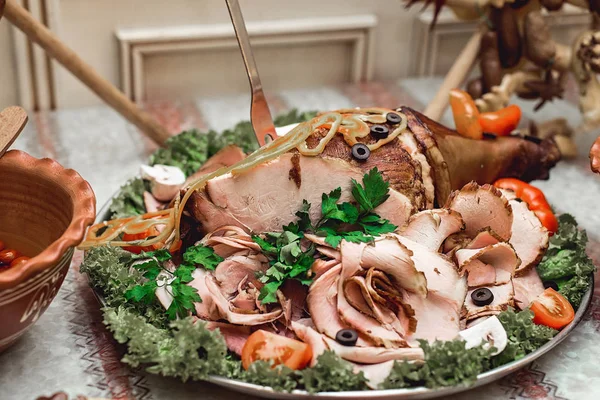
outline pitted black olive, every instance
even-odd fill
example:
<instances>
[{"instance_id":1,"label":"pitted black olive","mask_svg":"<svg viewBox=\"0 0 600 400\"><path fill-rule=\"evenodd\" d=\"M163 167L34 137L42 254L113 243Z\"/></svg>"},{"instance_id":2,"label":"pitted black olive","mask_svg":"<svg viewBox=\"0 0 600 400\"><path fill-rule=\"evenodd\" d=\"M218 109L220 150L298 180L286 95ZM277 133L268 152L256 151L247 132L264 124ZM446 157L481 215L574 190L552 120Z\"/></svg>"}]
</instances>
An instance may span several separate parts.
<instances>
[{"instance_id":1,"label":"pitted black olive","mask_svg":"<svg viewBox=\"0 0 600 400\"><path fill-rule=\"evenodd\" d=\"M479 288L472 292L471 296L473 303L477 306L485 306L490 304L493 302L494 296L492 292L487 288Z\"/></svg>"},{"instance_id":2,"label":"pitted black olive","mask_svg":"<svg viewBox=\"0 0 600 400\"><path fill-rule=\"evenodd\" d=\"M402 119L399 114L393 113L387 113L386 116L386 120L388 123L393 125L398 124L402 121Z\"/></svg>"},{"instance_id":3,"label":"pitted black olive","mask_svg":"<svg viewBox=\"0 0 600 400\"><path fill-rule=\"evenodd\" d=\"M357 342L358 338L358 335L356 331L352 329L343 329L339 331L338 331L336 335L336 341L342 345L345 346L355 346Z\"/></svg>"},{"instance_id":4,"label":"pitted black olive","mask_svg":"<svg viewBox=\"0 0 600 400\"><path fill-rule=\"evenodd\" d=\"M366 145L362 143L358 143L352 146L352 155L356 160L361 161L365 161L369 158L370 154L370 150L367 145Z\"/></svg>"},{"instance_id":5,"label":"pitted black olive","mask_svg":"<svg viewBox=\"0 0 600 400\"><path fill-rule=\"evenodd\" d=\"M389 130L386 126L382 125L372 125L370 129L371 136L372 136L376 139L382 139L386 138L389 134Z\"/></svg>"}]
</instances>

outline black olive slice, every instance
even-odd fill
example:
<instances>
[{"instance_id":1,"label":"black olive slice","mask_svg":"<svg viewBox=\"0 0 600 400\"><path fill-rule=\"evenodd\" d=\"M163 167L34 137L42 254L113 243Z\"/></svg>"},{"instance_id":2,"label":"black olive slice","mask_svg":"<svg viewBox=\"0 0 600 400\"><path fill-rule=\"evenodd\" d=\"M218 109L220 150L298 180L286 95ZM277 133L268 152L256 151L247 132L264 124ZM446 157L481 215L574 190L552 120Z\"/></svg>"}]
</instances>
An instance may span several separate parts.
<instances>
[{"instance_id":1,"label":"black olive slice","mask_svg":"<svg viewBox=\"0 0 600 400\"><path fill-rule=\"evenodd\" d=\"M485 306L490 304L493 302L494 296L492 292L487 288L479 288L471 293L471 297L473 302L476 306Z\"/></svg>"},{"instance_id":2,"label":"black olive slice","mask_svg":"<svg viewBox=\"0 0 600 400\"><path fill-rule=\"evenodd\" d=\"M389 134L389 130L386 126L382 125L372 125L370 129L370 135L377 139L382 139L386 138Z\"/></svg>"},{"instance_id":3,"label":"black olive slice","mask_svg":"<svg viewBox=\"0 0 600 400\"><path fill-rule=\"evenodd\" d=\"M358 335L356 331L352 329L343 329L339 331L338 331L336 335L336 341L342 345L347 346L355 346L358 339Z\"/></svg>"},{"instance_id":4,"label":"black olive slice","mask_svg":"<svg viewBox=\"0 0 600 400\"><path fill-rule=\"evenodd\" d=\"M393 113L387 113L386 116L386 121L390 124L394 124L392 125L399 124L402 120L402 119L399 114Z\"/></svg>"},{"instance_id":5,"label":"black olive slice","mask_svg":"<svg viewBox=\"0 0 600 400\"><path fill-rule=\"evenodd\" d=\"M370 154L370 150L367 145L366 145L362 143L358 143L352 146L352 155L356 160L361 161L365 161L369 158Z\"/></svg>"}]
</instances>

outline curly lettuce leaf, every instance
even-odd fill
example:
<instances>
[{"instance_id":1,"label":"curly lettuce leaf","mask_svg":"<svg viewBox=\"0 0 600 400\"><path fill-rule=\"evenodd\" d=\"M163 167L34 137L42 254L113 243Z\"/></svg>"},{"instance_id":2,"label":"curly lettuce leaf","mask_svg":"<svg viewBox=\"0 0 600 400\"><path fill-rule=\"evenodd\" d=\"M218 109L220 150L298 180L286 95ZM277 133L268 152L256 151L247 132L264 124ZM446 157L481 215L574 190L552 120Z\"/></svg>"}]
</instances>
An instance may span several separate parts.
<instances>
[{"instance_id":1,"label":"curly lettuce leaf","mask_svg":"<svg viewBox=\"0 0 600 400\"><path fill-rule=\"evenodd\" d=\"M203 165L209 157L209 136L201 133L196 130L189 130L172 137L167 140L164 147L157 150L150 156L150 165L158 164L175 166L180 168L187 176L191 175Z\"/></svg>"},{"instance_id":2,"label":"curly lettuce leaf","mask_svg":"<svg viewBox=\"0 0 600 400\"><path fill-rule=\"evenodd\" d=\"M481 346L466 349L466 342L462 340L443 341L436 341L431 344L425 340L419 340L420 346L424 350L425 362L421 365L413 363L396 361L389 375L380 386L385 389L425 386L429 388L436 388L446 386L453 386L461 384L470 385L476 381L477 375L488 370L490 366L490 359L493 349L485 349Z\"/></svg>"},{"instance_id":3,"label":"curly lettuce leaf","mask_svg":"<svg viewBox=\"0 0 600 400\"><path fill-rule=\"evenodd\" d=\"M118 195L113 199L109 208L109 219L115 219L129 217L131 216L144 214L146 211L142 193L147 190L144 181L140 178L135 178L130 180L120 188Z\"/></svg>"},{"instance_id":4,"label":"curly lettuce leaf","mask_svg":"<svg viewBox=\"0 0 600 400\"><path fill-rule=\"evenodd\" d=\"M156 300L152 291L152 301L144 302L135 302L126 295L145 280L144 275L146 271L129 267L136 256L118 247L101 246L87 250L79 271L87 274L92 286L101 291L105 302L110 307L124 307L138 315L143 316L154 325L162 327L167 323L167 317L164 309Z\"/></svg>"},{"instance_id":5,"label":"curly lettuce leaf","mask_svg":"<svg viewBox=\"0 0 600 400\"><path fill-rule=\"evenodd\" d=\"M559 231L551 237L548 250L537 268L538 273L543 281L554 280L559 288L559 292L567 298L574 308L579 308L583 295L590 287L592 274L596 271L596 267L586 253L586 247L588 240L585 230L580 230L574 217L568 214L561 214L559 218Z\"/></svg>"},{"instance_id":6,"label":"curly lettuce leaf","mask_svg":"<svg viewBox=\"0 0 600 400\"><path fill-rule=\"evenodd\" d=\"M270 362L260 360L255 362L250 365L247 371L243 371L235 378L258 385L270 387L279 392L290 392L293 390L298 388L298 380L296 374L296 372L286 366L280 365L273 367Z\"/></svg>"},{"instance_id":7,"label":"curly lettuce leaf","mask_svg":"<svg viewBox=\"0 0 600 400\"><path fill-rule=\"evenodd\" d=\"M288 112L281 114L274 118L274 125L279 127L301 122L308 121L316 117L317 113L316 111L310 111L300 112L296 109L293 109Z\"/></svg>"},{"instance_id":8,"label":"curly lettuce leaf","mask_svg":"<svg viewBox=\"0 0 600 400\"><path fill-rule=\"evenodd\" d=\"M189 379L198 380L206 379L210 375L225 375L231 370L230 361L226 358L227 348L221 333L208 330L204 322L196 322L190 317L170 322L169 329L161 329L148 322L145 318L123 307L114 308L109 307L104 309L104 322L119 343L127 344L128 351L121 361L135 367L144 366L148 372L165 376L170 376L179 378L185 382Z\"/></svg>"},{"instance_id":9,"label":"curly lettuce leaf","mask_svg":"<svg viewBox=\"0 0 600 400\"><path fill-rule=\"evenodd\" d=\"M314 367L304 369L298 372L303 387L310 393L314 393L326 391L332 392L366 390L367 388L366 384L367 380L362 371L358 374L354 373L352 364L342 359L335 353L331 351L326 351L317 358L317 362Z\"/></svg>"},{"instance_id":10,"label":"curly lettuce leaf","mask_svg":"<svg viewBox=\"0 0 600 400\"><path fill-rule=\"evenodd\" d=\"M506 331L508 339L508 343L505 349L499 354L492 358L492 365L496 367L522 358L526 355L534 351L552 339L558 332L551 328L533 323L533 312L527 309L520 312L515 312L512 308L501 313L497 316Z\"/></svg>"}]
</instances>

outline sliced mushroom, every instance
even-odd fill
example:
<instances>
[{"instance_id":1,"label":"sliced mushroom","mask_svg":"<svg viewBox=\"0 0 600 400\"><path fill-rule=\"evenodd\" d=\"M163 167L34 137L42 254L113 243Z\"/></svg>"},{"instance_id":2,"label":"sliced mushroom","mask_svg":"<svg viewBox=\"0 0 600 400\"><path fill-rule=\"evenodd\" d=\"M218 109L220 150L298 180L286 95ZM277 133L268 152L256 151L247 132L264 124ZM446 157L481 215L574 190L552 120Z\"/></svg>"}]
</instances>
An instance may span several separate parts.
<instances>
[{"instance_id":1,"label":"sliced mushroom","mask_svg":"<svg viewBox=\"0 0 600 400\"><path fill-rule=\"evenodd\" d=\"M494 355L501 353L505 348L507 344L507 334L500 321L496 316L492 316L477 324L463 331L459 332L459 336L466 341L466 348L469 349L478 346L484 342L483 347L487 349L491 348L492 346L496 349L493 354Z\"/></svg>"},{"instance_id":2,"label":"sliced mushroom","mask_svg":"<svg viewBox=\"0 0 600 400\"><path fill-rule=\"evenodd\" d=\"M186 177L182 170L177 167L157 164L153 166L141 165L141 174L143 179L150 181L151 193L158 201L169 201L174 198L185 183Z\"/></svg>"}]
</instances>

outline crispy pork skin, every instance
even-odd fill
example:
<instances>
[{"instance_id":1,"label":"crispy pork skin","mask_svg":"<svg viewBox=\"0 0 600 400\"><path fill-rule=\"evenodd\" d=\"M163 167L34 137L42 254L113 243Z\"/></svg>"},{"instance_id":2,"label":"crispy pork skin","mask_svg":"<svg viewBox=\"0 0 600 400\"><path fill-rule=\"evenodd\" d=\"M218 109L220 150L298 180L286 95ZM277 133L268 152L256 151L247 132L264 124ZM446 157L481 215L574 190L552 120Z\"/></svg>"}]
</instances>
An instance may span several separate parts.
<instances>
[{"instance_id":1,"label":"crispy pork skin","mask_svg":"<svg viewBox=\"0 0 600 400\"><path fill-rule=\"evenodd\" d=\"M443 204L453 190L459 189L472 180L480 184L491 183L502 177L514 177L528 182L537 179L548 179L549 171L560 159L560 152L553 139L546 139L538 144L519 137L501 137L491 140L475 140L460 136L454 131L432 120L420 113L407 107L401 107L400 111L407 115L409 127L416 137L427 150L426 154L434 172L434 180L436 188L436 199L439 204Z\"/></svg>"}]
</instances>

